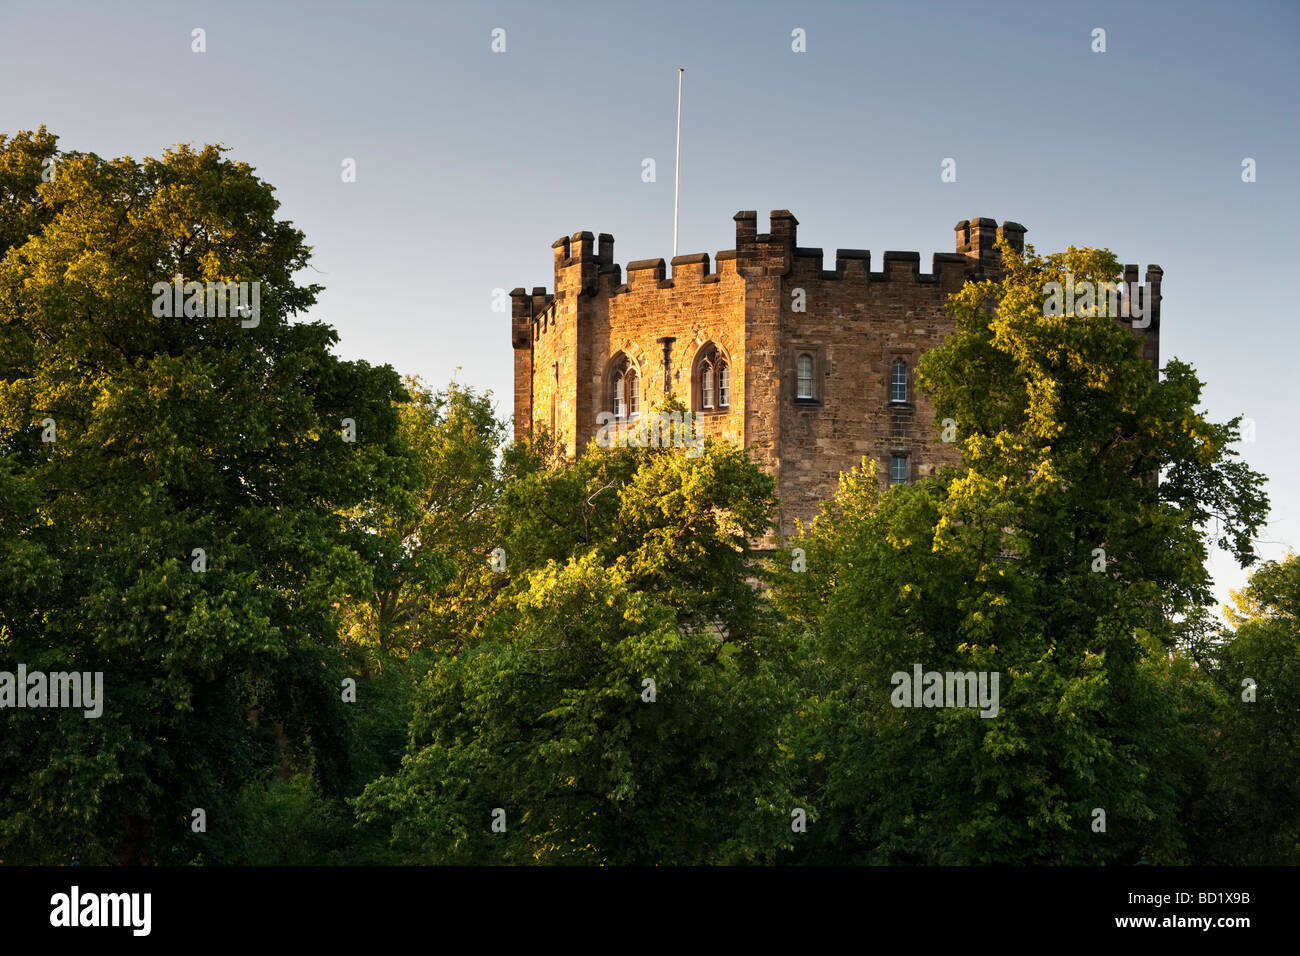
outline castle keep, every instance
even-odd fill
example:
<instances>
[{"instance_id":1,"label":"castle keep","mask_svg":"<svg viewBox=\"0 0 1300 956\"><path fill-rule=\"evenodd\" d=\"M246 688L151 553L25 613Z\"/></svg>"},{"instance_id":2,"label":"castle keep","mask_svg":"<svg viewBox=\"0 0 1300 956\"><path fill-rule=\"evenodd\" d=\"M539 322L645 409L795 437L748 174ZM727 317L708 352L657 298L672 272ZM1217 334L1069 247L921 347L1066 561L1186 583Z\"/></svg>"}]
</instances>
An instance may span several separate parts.
<instances>
[{"instance_id":1,"label":"castle keep","mask_svg":"<svg viewBox=\"0 0 1300 956\"><path fill-rule=\"evenodd\" d=\"M957 223L955 253L934 253L931 272L921 273L919 253L886 251L874 273L869 250L837 249L834 270L824 270L823 249L798 246L796 218L786 209L770 212L770 231L759 235L755 211L736 213L736 248L710 257L705 253L673 257L669 278L663 258L629 262L625 279L613 259L613 236L580 232L553 242L555 289L512 290L515 430L520 436L542 427L557 437L567 453L579 452L608 420L633 421L671 391L695 413L697 433L749 447L755 460L776 477L780 508L777 529L783 539L793 532L795 518L810 521L820 501L835 494L839 474L869 457L877 461L882 482L908 482L958 460L952 446L942 442L928 399L915 388L914 369L920 354L940 343L954 325L943 309L948 296L967 281L999 276L998 235L1023 252L1025 226L982 218ZM1157 363L1161 269L1151 265L1145 274L1152 291L1150 327L1140 334L1144 356ZM1137 265L1125 266L1125 282L1137 282Z\"/></svg>"}]
</instances>

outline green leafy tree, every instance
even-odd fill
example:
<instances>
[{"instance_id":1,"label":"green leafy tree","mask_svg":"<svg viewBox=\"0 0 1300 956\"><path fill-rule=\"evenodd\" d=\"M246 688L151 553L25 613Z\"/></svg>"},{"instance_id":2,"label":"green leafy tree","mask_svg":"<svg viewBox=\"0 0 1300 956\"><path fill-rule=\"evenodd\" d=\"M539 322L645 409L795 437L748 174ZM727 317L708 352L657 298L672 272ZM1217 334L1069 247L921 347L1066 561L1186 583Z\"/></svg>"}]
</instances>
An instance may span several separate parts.
<instances>
[{"instance_id":1,"label":"green leafy tree","mask_svg":"<svg viewBox=\"0 0 1300 956\"><path fill-rule=\"evenodd\" d=\"M1201 835L1207 862L1258 865L1293 865L1300 862L1300 558L1291 553L1285 559L1260 565L1243 590L1232 592L1236 608L1226 609L1231 630L1220 645L1206 653L1205 664L1222 691L1209 737L1215 760L1209 798L1210 810Z\"/></svg>"},{"instance_id":2,"label":"green leafy tree","mask_svg":"<svg viewBox=\"0 0 1300 956\"><path fill-rule=\"evenodd\" d=\"M1052 281L1112 281L1121 269L1110 253L1085 249L1021 258L1004 246L1005 278L966 286L949 301L956 331L918 363L918 382L931 394L938 420L955 419L962 466L916 486L879 491L872 470L845 477L839 496L798 544L806 550L807 573L786 573L777 588L779 604L799 624L813 697L800 751L827 835L806 845L808 858L878 862L979 863L1173 861L1186 854L1179 819L1200 779L1191 706L1211 699L1190 671L1189 624L1210 600L1204 529L1245 564L1255 559L1251 542L1267 508L1261 477L1235 458L1236 420L1216 426L1196 410L1201 385L1186 364L1171 360L1160 375L1140 356L1133 333L1106 315L1044 316L1045 285ZM981 717L977 709L894 707L892 676L921 664L924 671L999 673L1000 699L997 716Z\"/></svg>"},{"instance_id":3,"label":"green leafy tree","mask_svg":"<svg viewBox=\"0 0 1300 956\"><path fill-rule=\"evenodd\" d=\"M719 627L739 636L758 628L767 602L753 584L761 575L750 546L769 528L775 505L773 481L753 465L744 450L709 441L700 455L686 449L618 448L608 453L593 440L575 462L557 468L545 436L538 445L519 444L505 458L506 483L496 512L495 542L506 554L507 569L530 569L591 551L607 566L620 565L629 573L629 585L670 605L692 627ZM681 403L671 397L651 414L684 413ZM498 588L511 578L494 575Z\"/></svg>"},{"instance_id":4,"label":"green leafy tree","mask_svg":"<svg viewBox=\"0 0 1300 956\"><path fill-rule=\"evenodd\" d=\"M287 762L312 766L327 793L349 774L340 683L350 667L337 642L337 601L363 581L369 536L358 510L405 473L395 404L405 397L395 372L335 357L336 333L323 324L290 320L313 303L319 287L293 281L310 256L300 231L278 218L273 189L216 147L174 149L159 159L102 159L92 154L56 154L54 138L42 132L0 142L0 420L0 655L6 668L103 672L103 715L89 720L76 710L5 710L0 717L0 857L11 862L65 862L76 849L84 862L184 861L204 845L190 827L191 809L204 807L215 826L243 786ZM156 286L180 275L184 282L259 282L259 313L217 315L200 294L190 315L158 315ZM356 425L356 442L344 441L344 418ZM49 157L57 158L53 180L40 176Z\"/></svg>"},{"instance_id":5,"label":"green leafy tree","mask_svg":"<svg viewBox=\"0 0 1300 956\"><path fill-rule=\"evenodd\" d=\"M490 397L453 383L435 394L413 377L405 380L409 399L397 403L398 435L407 455L404 473L348 515L367 528L362 576L340 604L341 630L362 706L348 709L346 729L348 773L335 793L319 795L336 819L351 825L352 812L343 802L377 777L397 771L406 746L415 689L440 647L459 647L476 632L482 612L474 590L494 528L493 508L501 487L497 466L506 426L494 414ZM342 861L387 861L386 835L373 828L360 828L331 852ZM248 792L248 806L269 819L279 819L286 800L280 792L262 786ZM307 808L313 805L298 798L288 806Z\"/></svg>"},{"instance_id":6,"label":"green leafy tree","mask_svg":"<svg viewBox=\"0 0 1300 956\"><path fill-rule=\"evenodd\" d=\"M394 846L407 860L425 862L688 863L770 859L791 842L788 762L775 733L793 698L787 656L764 614L748 542L769 527L773 480L750 463L742 450L709 443L697 459L678 450L589 448L577 461L548 465L534 449L514 449L496 517L507 568L483 598L492 608L481 639L435 665L419 694L409 751L398 774L375 781L357 803L361 820L390 827ZM504 831L493 831L494 811L504 813Z\"/></svg>"},{"instance_id":7,"label":"green leafy tree","mask_svg":"<svg viewBox=\"0 0 1300 956\"><path fill-rule=\"evenodd\" d=\"M490 397L453 383L445 390L433 393L414 377L405 381L410 400L398 404L399 436L409 451L408 475L385 490L385 499L371 502L355 516L371 528L370 581L347 604L344 630L350 639L374 644L381 652L405 655L416 649L456 643L476 630L474 587L495 535L494 506L502 485L497 465L507 426L495 414Z\"/></svg>"}]
</instances>

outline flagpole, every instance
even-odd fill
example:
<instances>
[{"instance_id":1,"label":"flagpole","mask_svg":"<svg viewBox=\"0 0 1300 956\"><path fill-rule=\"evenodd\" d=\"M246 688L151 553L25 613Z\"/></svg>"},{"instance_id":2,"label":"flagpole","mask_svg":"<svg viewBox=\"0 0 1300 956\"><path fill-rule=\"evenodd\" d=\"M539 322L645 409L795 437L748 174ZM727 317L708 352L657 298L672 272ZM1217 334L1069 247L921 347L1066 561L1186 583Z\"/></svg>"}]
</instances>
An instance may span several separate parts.
<instances>
[{"instance_id":1,"label":"flagpole","mask_svg":"<svg viewBox=\"0 0 1300 956\"><path fill-rule=\"evenodd\" d=\"M677 257L678 247L678 210L680 190L680 154L681 132L681 109L682 87L684 68L679 68L679 82L677 108L677 132L675 188L674 205L674 224L673 257Z\"/></svg>"}]
</instances>

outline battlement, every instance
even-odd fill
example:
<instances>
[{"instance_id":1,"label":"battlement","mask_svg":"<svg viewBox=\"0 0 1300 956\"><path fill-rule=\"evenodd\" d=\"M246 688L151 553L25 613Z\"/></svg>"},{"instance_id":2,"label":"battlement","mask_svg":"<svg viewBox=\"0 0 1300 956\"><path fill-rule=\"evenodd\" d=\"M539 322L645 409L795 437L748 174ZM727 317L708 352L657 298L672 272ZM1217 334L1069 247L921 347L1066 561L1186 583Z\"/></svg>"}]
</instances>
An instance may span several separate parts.
<instances>
[{"instance_id":1,"label":"battlement","mask_svg":"<svg viewBox=\"0 0 1300 956\"><path fill-rule=\"evenodd\" d=\"M614 296L716 283L727 277L795 276L806 281L931 284L954 290L970 278L997 272L1001 262L995 246L996 237L1003 235L1015 250L1023 252L1026 227L1008 220L1000 226L992 218L965 219L956 225L956 252L933 254L930 272L921 272L919 252L884 251L879 272L872 272L870 251L858 249L836 249L834 269L825 270L823 249L797 246L798 219L788 210L772 210L769 215L769 233L757 233L757 211L745 209L735 214L736 248L718 252L713 259L717 270L712 272L708 253L679 255L666 264L662 257L628 262L624 281L622 267L614 261L614 236L583 231L559 238L552 243L556 292L550 296L535 288L522 313L517 303L515 323L519 325L521 313L545 322L544 312L556 298L586 295ZM512 293L518 304L524 298L522 288Z\"/></svg>"},{"instance_id":2,"label":"battlement","mask_svg":"<svg viewBox=\"0 0 1300 956\"><path fill-rule=\"evenodd\" d=\"M1006 239L1014 251L1024 254L1026 227L1017 222L978 217L955 224L955 252L932 254L930 271L921 272L921 258L918 252L887 250L880 256L880 271L873 271L872 252L862 249L836 249L833 269L825 268L825 252L820 248L797 245L798 219L787 210L773 210L769 215L769 233L757 233L757 211L743 210L735 214L735 249L719 251L712 259L705 253L630 261L625 269L614 261L614 236L583 231L558 238L552 245L554 255L555 291L512 289L512 343L515 349L527 349L556 324L560 304L579 297L647 297L647 308L660 290L699 288L739 277L747 280L773 277L813 289L819 283L843 283L846 289L892 283L904 295L907 286L931 286L944 295L956 291L968 280L997 276L1002 263L995 244L999 237ZM1151 285L1150 328L1159 326L1161 267L1154 265L1147 268L1145 281ZM1131 287L1138 280L1138 265L1125 265L1124 282Z\"/></svg>"},{"instance_id":3,"label":"battlement","mask_svg":"<svg viewBox=\"0 0 1300 956\"><path fill-rule=\"evenodd\" d=\"M745 283L774 280L810 290L827 282L849 295L912 295L927 286L941 296L957 291L966 281L998 274L1001 261L994 246L997 236L1004 236L1016 250L1023 251L1025 227L1009 220L1000 226L990 218L963 220L956 225L956 252L932 254L930 271L922 272L920 253L889 250L880 255L879 271L873 271L872 252L861 249L836 249L833 269L825 269L823 249L798 246L798 219L788 210L780 209L769 212L769 232L758 234L758 214L752 209L735 213L735 248L720 251L711 259L708 253L682 254L671 259L653 258L630 261L625 268L614 261L614 235L581 231L560 237L552 243L555 282L553 293L539 286L530 292L518 287L512 291L512 346L519 351L537 346L548 333L589 314L578 300L628 298L623 302L645 310L663 309L662 290L732 289Z\"/></svg>"},{"instance_id":4,"label":"battlement","mask_svg":"<svg viewBox=\"0 0 1300 956\"><path fill-rule=\"evenodd\" d=\"M554 287L511 291L515 434L551 433L565 455L581 452L613 415L631 422L671 395L689 409L701 436L742 447L776 479L779 535L791 535L796 520L811 521L820 502L834 495L842 472L874 457L890 483L915 481L961 459L935 430L932 402L916 377L919 360L949 337L957 320L948 312L949 297L970 281L998 280L1003 274L998 238L1023 256L1026 230L1020 223L979 217L956 223L954 248L934 253L925 272L920 252L850 248L831 250L799 244L798 219L787 209L770 212L767 232L759 233L758 212L744 209L734 215L735 243L732 249L615 262L613 235L579 231L553 242ZM1137 339L1140 355L1158 368L1161 268L1150 265L1141 284L1138 265L1123 266L1123 288L1107 282L1105 312L1091 285L1080 290L1088 314L1113 315ZM1075 284L1067 282L1062 307L1075 309Z\"/></svg>"},{"instance_id":5,"label":"battlement","mask_svg":"<svg viewBox=\"0 0 1300 956\"><path fill-rule=\"evenodd\" d=\"M515 349L525 349L530 347L535 337L534 331L538 322L543 322L547 313L553 313L555 296L547 293L545 287L534 287L531 293L521 287L517 287L509 293L512 303L511 325L512 345Z\"/></svg>"},{"instance_id":6,"label":"battlement","mask_svg":"<svg viewBox=\"0 0 1300 956\"><path fill-rule=\"evenodd\" d=\"M1023 254L1026 226L1008 220L999 227L994 219L977 218L970 220L964 220L956 224L956 252L996 268L1001 259L995 245L997 238L1005 238L1012 249Z\"/></svg>"},{"instance_id":7,"label":"battlement","mask_svg":"<svg viewBox=\"0 0 1300 956\"><path fill-rule=\"evenodd\" d=\"M1144 281L1150 288L1150 302L1143 306L1148 312L1148 329L1153 330L1159 329L1160 320L1161 287L1163 276L1163 270L1159 265L1149 264L1146 269ZM1123 281L1127 289L1133 289L1138 283L1139 268L1137 264L1124 264ZM1136 325L1135 330L1140 327Z\"/></svg>"}]
</instances>

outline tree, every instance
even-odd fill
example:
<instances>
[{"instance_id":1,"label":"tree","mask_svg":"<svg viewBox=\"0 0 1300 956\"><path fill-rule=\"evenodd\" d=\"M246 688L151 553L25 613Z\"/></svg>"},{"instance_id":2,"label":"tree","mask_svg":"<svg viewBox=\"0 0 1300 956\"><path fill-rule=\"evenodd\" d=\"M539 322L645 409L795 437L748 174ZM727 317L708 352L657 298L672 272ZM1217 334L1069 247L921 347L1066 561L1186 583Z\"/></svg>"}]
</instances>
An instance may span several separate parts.
<instances>
[{"instance_id":1,"label":"tree","mask_svg":"<svg viewBox=\"0 0 1300 956\"><path fill-rule=\"evenodd\" d=\"M505 571L484 570L500 583L482 597L491 609L480 639L435 664L418 695L410 749L398 774L375 781L356 803L361 821L390 828L394 847L408 860L422 862L694 863L769 859L790 842L788 764L775 733L792 700L788 658L762 610L763 596L746 581L756 575L748 542L769 527L773 482L736 449L709 443L697 459L666 448L603 450L592 444L576 462L549 463L528 446L512 450L496 518Z\"/></svg>"},{"instance_id":2,"label":"tree","mask_svg":"<svg viewBox=\"0 0 1300 956\"><path fill-rule=\"evenodd\" d=\"M1194 791L1189 700L1209 700L1188 672L1189 623L1210 600L1204 529L1216 521L1215 540L1245 564L1254 560L1252 540L1268 507L1261 477L1235 458L1236 420L1216 426L1196 410L1201 385L1188 365L1171 360L1160 375L1139 355L1136 338L1113 318L1097 314L1043 315L1047 282L1111 282L1121 270L1109 252L1074 248L1048 257L1018 256L1003 244L1005 277L966 286L949 300L956 331L918 364L918 382L931 394L938 420L955 419L962 466L916 486L880 492L871 473L848 476L838 497L797 544L806 550L807 574L786 573L777 586L778 605L800 623L816 673L814 712L802 749L819 807L842 840L809 846L823 857L880 862L1093 862L1179 859L1185 848L1177 819ZM971 708L899 708L891 701L892 677L920 663L925 671L1000 674L1000 710L987 719ZM811 757L832 747L837 757L819 771Z\"/></svg>"},{"instance_id":3,"label":"tree","mask_svg":"<svg viewBox=\"0 0 1300 956\"><path fill-rule=\"evenodd\" d=\"M372 641L381 653L409 654L412 650L457 643L476 629L473 598L466 596L483 565L494 536L494 506L501 489L497 463L507 427L493 412L491 397L452 383L445 391L431 392L415 377L405 381L410 400L397 405L400 438L409 451L409 475L387 488L387 499L369 504L356 518L372 529L371 581L347 603L344 630L350 639Z\"/></svg>"},{"instance_id":4,"label":"tree","mask_svg":"<svg viewBox=\"0 0 1300 956\"><path fill-rule=\"evenodd\" d=\"M205 808L210 826L232 826L233 793L286 762L313 766L326 792L347 774L340 682L348 667L338 648L336 602L362 579L368 532L358 513L406 468L394 405L405 396L393 369L337 359L333 329L290 319L313 303L319 287L293 281L310 257L301 232L277 217L273 189L217 147L179 148L143 162L55 151L55 139L43 131L0 141L0 253L0 633L4 658L33 670L103 672L103 716L86 719L78 710L5 710L0 757L0 853L11 862L63 862L75 848L86 862L190 859L206 839L190 827L192 808ZM240 280L251 284L221 312L216 295ZM182 281L181 314L155 286ZM55 178L44 182L39 174L48 158L57 158Z\"/></svg>"},{"instance_id":5,"label":"tree","mask_svg":"<svg viewBox=\"0 0 1300 956\"><path fill-rule=\"evenodd\" d=\"M1209 740L1215 760L1209 791L1210 812L1202 835L1208 862L1259 865L1293 865L1300 861L1300 558L1291 553L1284 560L1265 563L1254 572L1244 590L1231 592L1236 607L1227 609L1228 623L1234 628L1203 660L1222 691L1211 725Z\"/></svg>"}]
</instances>

